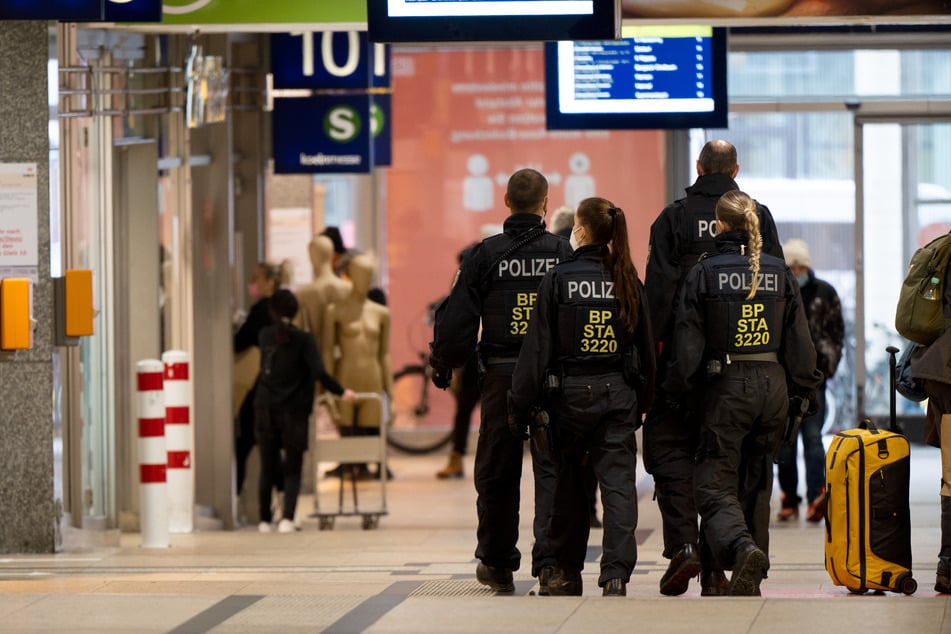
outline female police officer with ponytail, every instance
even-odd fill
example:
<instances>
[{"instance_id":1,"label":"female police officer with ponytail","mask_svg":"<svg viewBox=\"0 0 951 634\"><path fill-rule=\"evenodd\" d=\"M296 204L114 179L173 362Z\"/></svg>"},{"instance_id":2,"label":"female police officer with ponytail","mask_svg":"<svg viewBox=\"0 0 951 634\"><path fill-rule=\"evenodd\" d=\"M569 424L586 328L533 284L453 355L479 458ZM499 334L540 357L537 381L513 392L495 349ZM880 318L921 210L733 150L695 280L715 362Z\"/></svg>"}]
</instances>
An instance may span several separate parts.
<instances>
[{"instance_id":1,"label":"female police officer with ponytail","mask_svg":"<svg viewBox=\"0 0 951 634\"><path fill-rule=\"evenodd\" d=\"M629 254L627 227L623 211L604 198L588 198L579 203L571 236L575 254L546 273L539 288L536 306L514 371L510 405L514 421L526 420L533 407L543 407L550 416L551 446L558 474L548 535L558 563L547 586L551 595L581 595L581 576L589 533L588 505L582 477L582 462L587 451L601 489L604 534L599 583L605 596L623 596L636 561L637 495L635 485L636 446L635 431L652 389L654 358L642 286ZM543 433L536 425L535 435Z\"/></svg>"},{"instance_id":2,"label":"female police officer with ponytail","mask_svg":"<svg viewBox=\"0 0 951 634\"><path fill-rule=\"evenodd\" d=\"M760 595L759 586L768 568L769 501L772 490L772 456L778 447L785 423L790 395L812 399L818 381L814 350L795 278L783 260L762 253L762 240L754 201L742 191L729 191L720 198L716 209L718 254L704 258L692 268L685 281L675 319L672 354L663 388L670 398L682 404L697 402L702 406L701 443L694 480L696 501L701 515L702 536L723 569L733 569L729 590L730 595Z\"/></svg>"}]
</instances>

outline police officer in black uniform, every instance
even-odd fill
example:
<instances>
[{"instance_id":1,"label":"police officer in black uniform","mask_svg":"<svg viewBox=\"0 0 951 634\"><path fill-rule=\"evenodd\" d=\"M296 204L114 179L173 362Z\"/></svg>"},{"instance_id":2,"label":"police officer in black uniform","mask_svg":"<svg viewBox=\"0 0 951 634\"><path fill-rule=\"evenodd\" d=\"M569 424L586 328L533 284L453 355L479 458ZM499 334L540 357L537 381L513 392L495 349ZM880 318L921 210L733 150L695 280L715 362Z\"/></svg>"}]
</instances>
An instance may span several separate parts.
<instances>
[{"instance_id":1,"label":"police officer in black uniform","mask_svg":"<svg viewBox=\"0 0 951 634\"><path fill-rule=\"evenodd\" d=\"M813 402L821 376L816 369L815 352L795 277L781 259L762 253L762 241L755 202L742 191L726 192L716 207L718 255L704 258L687 274L676 311L675 332L664 388L667 397L680 402L697 401L703 405L697 468L694 475L696 501L702 518L703 540L720 569L733 569L727 594L759 596L759 586L768 568L769 501L772 490L772 457L778 449L789 409L789 394Z\"/></svg>"},{"instance_id":2,"label":"police officer in black uniform","mask_svg":"<svg viewBox=\"0 0 951 634\"><path fill-rule=\"evenodd\" d=\"M534 406L544 405L549 415L550 437L544 436L557 459L557 475L549 536L558 564L547 589L551 595L582 595L582 574L589 534L588 497L584 483L583 461L587 452L602 492L604 534L599 583L605 596L623 596L636 561L637 494L635 484L636 449L635 432L651 393L654 370L653 347L643 290L629 253L625 213L604 198L588 198L579 203L571 239L577 246L571 259L558 265L542 280L534 313L513 375L511 408L517 431L524 428ZM535 425L536 443L545 429Z\"/></svg>"},{"instance_id":3,"label":"police officer in black uniform","mask_svg":"<svg viewBox=\"0 0 951 634\"><path fill-rule=\"evenodd\" d=\"M512 373L533 308L538 286L545 273L572 253L568 241L546 231L543 219L547 208L548 182L542 174L532 169L522 169L510 176L504 202L512 213L503 224L503 233L490 237L466 252L449 296L436 311L430 363L434 369L433 384L444 389L449 386L452 367L462 367L475 350L481 319L482 331L478 352L481 369L481 424L475 459L474 479L477 492L477 580L498 592L514 592L512 571L519 569L521 556L517 547L523 443L509 432L507 416L507 394L511 386ZM532 556L532 575L540 578L540 593L547 593L547 582L555 562L546 537L555 475L550 460L537 456L533 449L535 492L534 542Z\"/></svg>"},{"instance_id":4,"label":"police officer in black uniform","mask_svg":"<svg viewBox=\"0 0 951 634\"><path fill-rule=\"evenodd\" d=\"M645 279L645 288L650 309L651 323L659 358L657 386L661 385L673 333L672 329L675 299L687 274L703 253L715 253L715 208L721 194L739 189L734 179L739 170L735 147L724 140L712 140L704 146L696 163L697 179L686 191L687 196L666 207L652 225ZM694 459L699 424L694 413L683 407L671 407L671 400L658 393L645 420L643 435L645 468L654 478L655 492L663 523L664 556L672 560L660 583L660 593L667 595L680 595L686 591L690 579L700 573L702 560L701 593L708 596L725 594L728 582L723 572L714 567L705 553L702 558L698 548L697 511L693 494ZM756 203L765 253L782 258L782 251L772 216L766 206Z\"/></svg>"}]
</instances>

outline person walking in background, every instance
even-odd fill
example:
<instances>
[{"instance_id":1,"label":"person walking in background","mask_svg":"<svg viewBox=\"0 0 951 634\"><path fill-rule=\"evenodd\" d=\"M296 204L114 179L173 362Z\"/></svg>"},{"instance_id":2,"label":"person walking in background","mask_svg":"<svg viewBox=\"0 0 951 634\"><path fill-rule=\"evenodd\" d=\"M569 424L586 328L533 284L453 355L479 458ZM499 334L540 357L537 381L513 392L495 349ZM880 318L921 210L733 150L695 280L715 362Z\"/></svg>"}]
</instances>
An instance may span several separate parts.
<instances>
[{"instance_id":1,"label":"person walking in background","mask_svg":"<svg viewBox=\"0 0 951 634\"><path fill-rule=\"evenodd\" d=\"M504 200L511 213L503 224L503 232L467 251L448 297L436 311L430 363L433 369L432 383L443 390L450 386L453 368L461 367L476 351L477 339L479 360L482 371L480 432L475 462L478 519L476 580L499 593L514 593L513 572L520 567L521 554L518 548L519 504L524 441L511 436L508 425L507 394L511 387L512 373L525 334L539 284L545 273L572 253L568 241L546 231L544 221L548 200L548 182L540 172L526 168L513 173L508 182ZM555 474L549 459L538 455L533 446L535 509L533 527L532 575L539 577L540 593L547 593L547 584L555 562L547 536Z\"/></svg>"},{"instance_id":2,"label":"person walking in background","mask_svg":"<svg viewBox=\"0 0 951 634\"><path fill-rule=\"evenodd\" d=\"M592 467L601 488L604 507L603 551L598 582L604 596L624 596L637 559L636 432L651 397L655 361L647 309L642 286L630 257L625 213L604 198L590 198L580 201L571 239L575 249L570 259L555 266L542 280L535 309L513 374L510 415L518 431L529 428L533 408L543 408L550 416L550 438L540 440L553 455L558 474L548 535L558 563L547 586L550 595L582 595L582 576L590 529L589 520L578 510L590 501L583 472ZM546 432L535 426L535 446Z\"/></svg>"},{"instance_id":3,"label":"person walking in background","mask_svg":"<svg viewBox=\"0 0 951 634\"><path fill-rule=\"evenodd\" d=\"M798 282L802 301L816 354L818 369L824 378L816 389L817 412L811 416L803 417L799 429L802 440L806 478L807 520L814 523L823 521L827 498L825 487L825 452L822 442L821 433L826 416L826 388L828 380L832 378L841 359L844 340L844 324L839 297L831 285L815 276L811 262L808 245L800 239L792 239L783 244L784 259ZM779 454L778 477L782 495L782 505L777 518L781 523L798 520L801 499L798 494L797 438L790 443L783 445Z\"/></svg>"},{"instance_id":4,"label":"person walking in background","mask_svg":"<svg viewBox=\"0 0 951 634\"><path fill-rule=\"evenodd\" d=\"M269 306L274 323L262 329L259 335L261 354L260 374L254 400L254 430L261 457L261 471L259 485L260 532L270 532L272 517L271 498L275 472L283 474L284 490L282 516L277 526L278 532L286 533L295 531L294 517L301 483L303 455L308 446L308 421L313 407L316 382L320 382L325 389L349 402L355 401L356 393L343 388L325 369L313 335L296 328L292 322L298 311L298 303L292 291L280 289L270 297Z\"/></svg>"},{"instance_id":5,"label":"person walking in background","mask_svg":"<svg viewBox=\"0 0 951 634\"><path fill-rule=\"evenodd\" d=\"M719 570L733 569L726 594L758 597L760 584L769 567L769 504L772 491L772 463L786 422L790 395L814 403L813 393L821 378L817 370L814 350L795 278L783 260L764 254L755 202L742 191L729 191L720 198L716 208L716 255L703 258L687 275L676 311L673 346L663 388L671 407L697 408L702 419L694 478L696 502L702 518L703 543Z\"/></svg>"},{"instance_id":6,"label":"person walking in background","mask_svg":"<svg viewBox=\"0 0 951 634\"><path fill-rule=\"evenodd\" d=\"M934 342L914 352L911 361L911 373L913 378L920 381L928 398L928 404L925 427L925 438L928 445L940 447L941 457L940 524L940 546L934 590L942 594L951 594L951 261L946 265L943 283L943 293L940 298L945 323L944 331Z\"/></svg>"},{"instance_id":7,"label":"person walking in background","mask_svg":"<svg viewBox=\"0 0 951 634\"><path fill-rule=\"evenodd\" d=\"M248 294L253 302L245 319L235 333L233 339L233 350L236 356L245 353L258 345L260 332L274 322L269 307L270 297L290 280L283 264L279 265L261 261L256 267L248 284ZM259 376L255 376L252 386L243 399L240 406L235 437L236 471L236 492L240 496L245 478L247 458L255 444L254 425L254 405L255 393ZM279 490L283 490L283 481L280 473L274 473L274 482Z\"/></svg>"},{"instance_id":8,"label":"person walking in background","mask_svg":"<svg viewBox=\"0 0 951 634\"><path fill-rule=\"evenodd\" d=\"M704 145L696 162L697 179L686 191L686 197L675 201L664 209L651 226L648 256L644 283L650 309L652 330L659 359L657 387L661 388L674 333L674 310L684 279L704 253L716 254L716 205L725 192L739 190L735 180L739 168L735 147L725 140L712 140ZM654 478L656 497L663 523L664 555L671 561L660 581L660 592L665 595L679 595L686 592L690 579L701 573L701 594L708 596L725 594L728 583L723 571L713 568L709 557L699 551L699 533L693 483L694 463L700 424L696 417L684 419L693 410L666 407L669 401L661 391L653 399L654 405L645 418L643 433L643 456L645 468ZM773 218L766 207L755 202L764 253L782 258L782 252Z\"/></svg>"},{"instance_id":9,"label":"person walking in background","mask_svg":"<svg viewBox=\"0 0 951 634\"><path fill-rule=\"evenodd\" d=\"M479 371L477 354L473 353L462 368L455 373L451 388L456 404L453 422L452 445L447 464L440 470L435 473L438 479L456 479L464 477L463 459L467 452L472 414L480 400ZM481 236L483 240L487 239L502 232L502 225L486 224L481 227ZM463 249L458 255L458 261L460 265L466 256L466 252L477 246L478 242ZM434 311L440 301L430 308Z\"/></svg>"},{"instance_id":10,"label":"person walking in background","mask_svg":"<svg viewBox=\"0 0 951 634\"><path fill-rule=\"evenodd\" d=\"M552 215L551 222L551 232L564 238L569 239L573 230L575 221L575 210L568 206L562 206L555 210Z\"/></svg>"}]
</instances>

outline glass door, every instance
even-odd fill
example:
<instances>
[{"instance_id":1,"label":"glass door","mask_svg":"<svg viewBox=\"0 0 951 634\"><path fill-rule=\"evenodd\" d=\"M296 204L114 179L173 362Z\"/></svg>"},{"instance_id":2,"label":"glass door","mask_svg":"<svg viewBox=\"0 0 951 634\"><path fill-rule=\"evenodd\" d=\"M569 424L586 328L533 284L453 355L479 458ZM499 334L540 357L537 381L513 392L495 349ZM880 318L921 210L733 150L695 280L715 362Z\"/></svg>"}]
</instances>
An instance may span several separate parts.
<instances>
[{"instance_id":1,"label":"glass door","mask_svg":"<svg viewBox=\"0 0 951 634\"><path fill-rule=\"evenodd\" d=\"M911 117L864 117L860 114L856 119L856 159L858 190L857 237L861 237L864 248L856 270L862 292L859 302L864 317L856 322L856 357L864 362L864 367L856 368L860 412L873 418L888 417L890 389L887 345L902 349L908 344L895 331L895 313L899 291L910 259L915 249L951 229L951 175L946 168L951 157L951 121L927 122ZM897 409L900 416L924 416L922 406L898 396Z\"/></svg>"}]
</instances>

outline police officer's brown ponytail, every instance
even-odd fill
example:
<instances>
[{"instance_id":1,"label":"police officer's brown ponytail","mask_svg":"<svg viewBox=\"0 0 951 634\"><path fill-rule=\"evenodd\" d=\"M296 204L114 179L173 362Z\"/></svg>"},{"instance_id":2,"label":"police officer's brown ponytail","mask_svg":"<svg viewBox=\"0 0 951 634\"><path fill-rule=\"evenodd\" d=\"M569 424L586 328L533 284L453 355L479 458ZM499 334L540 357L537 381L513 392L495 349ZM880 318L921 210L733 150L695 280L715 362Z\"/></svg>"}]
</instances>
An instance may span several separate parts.
<instances>
[{"instance_id":1,"label":"police officer's brown ponytail","mask_svg":"<svg viewBox=\"0 0 951 634\"><path fill-rule=\"evenodd\" d=\"M604 260L604 267L611 272L615 290L615 296L620 306L620 316L630 332L635 332L637 325L639 300L638 285L638 274L630 256L626 219L623 211L606 199L594 197L580 201L576 214L580 223L588 234L588 243L594 245L610 245L610 249Z\"/></svg>"},{"instance_id":2,"label":"police officer's brown ponytail","mask_svg":"<svg viewBox=\"0 0 951 634\"><path fill-rule=\"evenodd\" d=\"M754 298L758 288L760 265L763 244L758 215L756 211L756 203L745 193L737 190L733 190L726 193L719 199L716 210L717 219L724 223L730 229L741 230L747 233L749 250L750 268L752 279L747 299Z\"/></svg>"}]
</instances>

